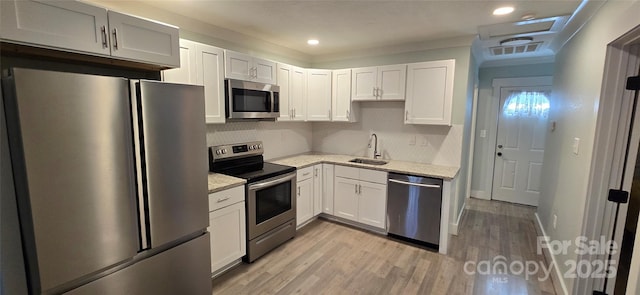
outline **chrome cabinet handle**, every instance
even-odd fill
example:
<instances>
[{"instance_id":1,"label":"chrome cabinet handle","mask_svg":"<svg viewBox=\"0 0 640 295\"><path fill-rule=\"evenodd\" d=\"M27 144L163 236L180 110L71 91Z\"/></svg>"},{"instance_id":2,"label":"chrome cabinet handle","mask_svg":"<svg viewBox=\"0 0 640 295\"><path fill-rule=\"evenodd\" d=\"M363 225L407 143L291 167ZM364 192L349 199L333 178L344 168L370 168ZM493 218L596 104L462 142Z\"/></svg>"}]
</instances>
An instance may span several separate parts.
<instances>
[{"instance_id":1,"label":"chrome cabinet handle","mask_svg":"<svg viewBox=\"0 0 640 295\"><path fill-rule=\"evenodd\" d=\"M358 194L358 185L356 184L354 185L355 189L355 194Z\"/></svg>"},{"instance_id":2,"label":"chrome cabinet handle","mask_svg":"<svg viewBox=\"0 0 640 295\"><path fill-rule=\"evenodd\" d=\"M303 176L306 176L310 174L310 172L306 172L308 173L303 173Z\"/></svg>"},{"instance_id":3,"label":"chrome cabinet handle","mask_svg":"<svg viewBox=\"0 0 640 295\"><path fill-rule=\"evenodd\" d=\"M230 197L224 197L226 198L221 198L217 200L217 203L219 203L229 200Z\"/></svg>"},{"instance_id":4,"label":"chrome cabinet handle","mask_svg":"<svg viewBox=\"0 0 640 295\"><path fill-rule=\"evenodd\" d=\"M359 186L358 192L359 190L359 194L363 193L362 192L362 186L361 185L357 185Z\"/></svg>"},{"instance_id":5,"label":"chrome cabinet handle","mask_svg":"<svg viewBox=\"0 0 640 295\"><path fill-rule=\"evenodd\" d=\"M300 187L298 187L297 190L297 195L300 196Z\"/></svg>"},{"instance_id":6,"label":"chrome cabinet handle","mask_svg":"<svg viewBox=\"0 0 640 295\"><path fill-rule=\"evenodd\" d=\"M408 111L409 110L405 111L405 121L408 121L408 117L409 115Z\"/></svg>"},{"instance_id":7,"label":"chrome cabinet handle","mask_svg":"<svg viewBox=\"0 0 640 295\"><path fill-rule=\"evenodd\" d=\"M102 44L103 48L107 48L108 46L107 42L107 37L106 26L102 25L104 26L101 26Z\"/></svg>"},{"instance_id":8,"label":"chrome cabinet handle","mask_svg":"<svg viewBox=\"0 0 640 295\"><path fill-rule=\"evenodd\" d=\"M348 109L346 111L346 117L349 121L350 117L350 113Z\"/></svg>"},{"instance_id":9,"label":"chrome cabinet handle","mask_svg":"<svg viewBox=\"0 0 640 295\"><path fill-rule=\"evenodd\" d=\"M113 33L114 41L113 48L117 50L118 48L118 43L117 28L115 28L113 29Z\"/></svg>"},{"instance_id":10,"label":"chrome cabinet handle","mask_svg":"<svg viewBox=\"0 0 640 295\"><path fill-rule=\"evenodd\" d=\"M318 175L318 170L316 167L314 170L314 177L317 177Z\"/></svg>"},{"instance_id":11,"label":"chrome cabinet handle","mask_svg":"<svg viewBox=\"0 0 640 295\"><path fill-rule=\"evenodd\" d=\"M382 89L380 88L378 88L378 98L381 99L382 99Z\"/></svg>"}]
</instances>

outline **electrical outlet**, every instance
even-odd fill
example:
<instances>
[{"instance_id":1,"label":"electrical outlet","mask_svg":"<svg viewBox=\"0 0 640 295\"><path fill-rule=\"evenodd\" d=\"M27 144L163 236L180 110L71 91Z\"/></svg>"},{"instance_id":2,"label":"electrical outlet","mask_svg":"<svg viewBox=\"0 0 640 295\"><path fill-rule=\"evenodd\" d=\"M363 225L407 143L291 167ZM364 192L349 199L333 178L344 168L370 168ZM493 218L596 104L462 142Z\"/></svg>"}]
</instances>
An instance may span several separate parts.
<instances>
[{"instance_id":1,"label":"electrical outlet","mask_svg":"<svg viewBox=\"0 0 640 295\"><path fill-rule=\"evenodd\" d=\"M410 135L409 138L409 145L413 145L412 146L416 145L416 136L414 135Z\"/></svg>"},{"instance_id":2,"label":"electrical outlet","mask_svg":"<svg viewBox=\"0 0 640 295\"><path fill-rule=\"evenodd\" d=\"M557 227L557 214L554 214L553 217L553 229L556 229Z\"/></svg>"}]
</instances>

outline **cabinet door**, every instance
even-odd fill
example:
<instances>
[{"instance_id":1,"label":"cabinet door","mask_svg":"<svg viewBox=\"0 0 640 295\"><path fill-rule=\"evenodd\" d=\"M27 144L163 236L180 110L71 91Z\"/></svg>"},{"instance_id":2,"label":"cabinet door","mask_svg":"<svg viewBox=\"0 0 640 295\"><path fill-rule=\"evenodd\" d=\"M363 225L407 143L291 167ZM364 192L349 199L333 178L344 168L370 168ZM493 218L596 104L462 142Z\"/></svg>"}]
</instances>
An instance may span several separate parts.
<instances>
[{"instance_id":1,"label":"cabinet door","mask_svg":"<svg viewBox=\"0 0 640 295\"><path fill-rule=\"evenodd\" d=\"M75 1L58 1L4 0L0 2L0 35L2 39L43 46L65 49L73 51L86 52L102 55L110 55L108 32L108 18L106 9Z\"/></svg>"},{"instance_id":2,"label":"cabinet door","mask_svg":"<svg viewBox=\"0 0 640 295\"><path fill-rule=\"evenodd\" d=\"M332 89L332 121L336 121L353 122L357 121L356 114L352 112L351 91L351 70L348 69L344 70L333 70Z\"/></svg>"},{"instance_id":3,"label":"cabinet door","mask_svg":"<svg viewBox=\"0 0 640 295\"><path fill-rule=\"evenodd\" d=\"M322 193L323 193L322 202L322 213L333 215L334 213L334 164L322 164L322 184L323 188Z\"/></svg>"},{"instance_id":4,"label":"cabinet door","mask_svg":"<svg viewBox=\"0 0 640 295\"><path fill-rule=\"evenodd\" d=\"M372 100L376 100L376 94L377 80L377 67L368 67L366 68L360 68L352 69L352 93L351 97L352 101Z\"/></svg>"},{"instance_id":5,"label":"cabinet door","mask_svg":"<svg viewBox=\"0 0 640 295\"><path fill-rule=\"evenodd\" d=\"M280 87L279 98L280 115L279 116L278 121L287 121L291 120L292 115L291 98L290 92L291 80L291 66L284 64L277 64L277 85Z\"/></svg>"},{"instance_id":6,"label":"cabinet door","mask_svg":"<svg viewBox=\"0 0 640 295\"><path fill-rule=\"evenodd\" d=\"M405 106L405 124L414 124L451 125L451 118L453 94L453 83L455 60L440 61L417 63L408 65L407 83L407 92Z\"/></svg>"},{"instance_id":7,"label":"cabinet door","mask_svg":"<svg viewBox=\"0 0 640 295\"><path fill-rule=\"evenodd\" d=\"M225 98L224 91L223 50L219 48L202 44L197 44L197 52L196 61L197 74L196 76L198 85L203 85L205 94L205 115L206 123L225 123Z\"/></svg>"},{"instance_id":8,"label":"cabinet door","mask_svg":"<svg viewBox=\"0 0 640 295\"><path fill-rule=\"evenodd\" d=\"M276 84L276 63L270 61L257 58L253 58L253 69L254 81L262 83L271 84Z\"/></svg>"},{"instance_id":9,"label":"cabinet door","mask_svg":"<svg viewBox=\"0 0 640 295\"><path fill-rule=\"evenodd\" d=\"M354 221L358 221L358 197L357 192L359 181L340 177L334 177L334 215L343 218Z\"/></svg>"},{"instance_id":10,"label":"cabinet door","mask_svg":"<svg viewBox=\"0 0 640 295\"><path fill-rule=\"evenodd\" d=\"M362 181L359 183L358 204L358 222L379 228L385 229L386 225L386 204L387 186L380 184Z\"/></svg>"},{"instance_id":11,"label":"cabinet door","mask_svg":"<svg viewBox=\"0 0 640 295\"><path fill-rule=\"evenodd\" d=\"M252 62L252 57L247 55L231 51L225 50L225 78L233 79L248 80L252 78L253 67Z\"/></svg>"},{"instance_id":12,"label":"cabinet door","mask_svg":"<svg viewBox=\"0 0 640 295\"><path fill-rule=\"evenodd\" d=\"M313 213L314 208L313 197L313 178L309 178L302 181L298 181L297 186L297 202L296 206L297 210L296 221L297 227L309 220L314 216Z\"/></svg>"},{"instance_id":13,"label":"cabinet door","mask_svg":"<svg viewBox=\"0 0 640 295\"><path fill-rule=\"evenodd\" d=\"M296 121L305 121L307 117L306 114L306 97L307 79L306 70L302 68L292 67L291 78L290 98L290 102L292 109L293 114L292 119Z\"/></svg>"},{"instance_id":14,"label":"cabinet door","mask_svg":"<svg viewBox=\"0 0 640 295\"><path fill-rule=\"evenodd\" d=\"M213 211L209 213L209 219L210 225L208 229L211 234L211 269L212 273L217 271L232 262L244 256L246 253L245 205L244 201Z\"/></svg>"},{"instance_id":15,"label":"cabinet door","mask_svg":"<svg viewBox=\"0 0 640 295\"><path fill-rule=\"evenodd\" d=\"M187 84L197 84L196 53L197 49L196 43L185 39L180 39L180 66L181 67L162 71L163 81L168 82Z\"/></svg>"},{"instance_id":16,"label":"cabinet door","mask_svg":"<svg viewBox=\"0 0 640 295\"><path fill-rule=\"evenodd\" d=\"M382 100L397 101L401 101L405 100L406 73L407 67L405 64L400 65L382 66L378 68L378 99Z\"/></svg>"},{"instance_id":17,"label":"cabinet door","mask_svg":"<svg viewBox=\"0 0 640 295\"><path fill-rule=\"evenodd\" d=\"M322 212L323 190L323 169L322 164L318 164L313 167L314 178L313 176L313 198L314 204L313 215L316 216Z\"/></svg>"},{"instance_id":18,"label":"cabinet door","mask_svg":"<svg viewBox=\"0 0 640 295\"><path fill-rule=\"evenodd\" d=\"M180 67L179 44L179 31L177 27L119 13L112 11L108 11L109 27L109 35L111 39L111 55L117 57L131 60L163 65L171 67Z\"/></svg>"},{"instance_id":19,"label":"cabinet door","mask_svg":"<svg viewBox=\"0 0 640 295\"><path fill-rule=\"evenodd\" d=\"M319 70L311 69L307 71L307 121L331 121L331 82L332 76L330 70Z\"/></svg>"}]
</instances>

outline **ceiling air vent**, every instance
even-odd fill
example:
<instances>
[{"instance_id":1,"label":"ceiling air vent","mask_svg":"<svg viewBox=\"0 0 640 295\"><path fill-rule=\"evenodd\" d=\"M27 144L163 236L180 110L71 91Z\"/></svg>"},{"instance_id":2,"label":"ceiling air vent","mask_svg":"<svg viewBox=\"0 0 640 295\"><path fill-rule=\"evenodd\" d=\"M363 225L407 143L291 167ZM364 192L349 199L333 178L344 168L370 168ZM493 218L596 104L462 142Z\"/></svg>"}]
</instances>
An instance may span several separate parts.
<instances>
[{"instance_id":1,"label":"ceiling air vent","mask_svg":"<svg viewBox=\"0 0 640 295\"><path fill-rule=\"evenodd\" d=\"M499 46L490 48L490 51L493 56L498 56L518 54L527 53L531 53L536 51L540 49L543 42L534 42L522 45L510 46Z\"/></svg>"}]
</instances>

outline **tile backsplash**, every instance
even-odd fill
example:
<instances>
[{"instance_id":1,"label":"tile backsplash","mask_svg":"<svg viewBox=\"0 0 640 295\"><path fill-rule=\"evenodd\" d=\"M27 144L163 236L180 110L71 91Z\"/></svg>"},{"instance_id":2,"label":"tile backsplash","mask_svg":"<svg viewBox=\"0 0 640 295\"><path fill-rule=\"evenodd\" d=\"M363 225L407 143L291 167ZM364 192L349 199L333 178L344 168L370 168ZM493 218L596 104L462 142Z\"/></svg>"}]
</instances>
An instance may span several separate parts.
<instances>
[{"instance_id":1,"label":"tile backsplash","mask_svg":"<svg viewBox=\"0 0 640 295\"><path fill-rule=\"evenodd\" d=\"M314 151L319 152L371 157L373 153L373 141L371 142L372 148L368 147L372 132L378 136L378 149L385 159L389 159L458 167L460 166L463 131L463 125L443 126L407 125L403 124L404 102L361 102L360 107L359 122L351 123L329 122L234 122L221 125L207 125L207 146L255 141L263 141L266 160Z\"/></svg>"},{"instance_id":2,"label":"tile backsplash","mask_svg":"<svg viewBox=\"0 0 640 295\"><path fill-rule=\"evenodd\" d=\"M231 122L226 124L214 125L207 125L207 145L211 146L225 144L230 144L254 141L263 141L264 147L264 156L267 160L286 156L308 152L312 151L312 128L310 123L298 122Z\"/></svg>"}]
</instances>

